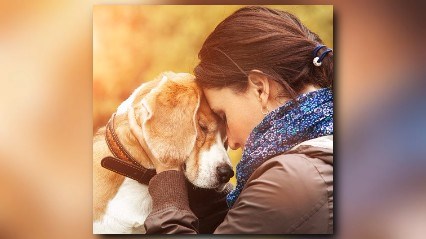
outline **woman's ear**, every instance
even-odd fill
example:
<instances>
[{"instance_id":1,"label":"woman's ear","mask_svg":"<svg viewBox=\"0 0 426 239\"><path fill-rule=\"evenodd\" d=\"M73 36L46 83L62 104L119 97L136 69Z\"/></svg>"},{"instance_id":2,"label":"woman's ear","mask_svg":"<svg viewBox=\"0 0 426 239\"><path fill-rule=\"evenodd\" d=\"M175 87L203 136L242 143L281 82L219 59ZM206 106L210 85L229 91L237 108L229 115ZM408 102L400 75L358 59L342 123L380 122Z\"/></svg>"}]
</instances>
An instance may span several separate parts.
<instances>
[{"instance_id":1,"label":"woman's ear","mask_svg":"<svg viewBox=\"0 0 426 239\"><path fill-rule=\"evenodd\" d=\"M249 72L248 76L249 90L251 90L260 101L262 105L262 107L266 107L268 100L270 92L270 86L268 77L262 72L258 70L253 70Z\"/></svg>"}]
</instances>

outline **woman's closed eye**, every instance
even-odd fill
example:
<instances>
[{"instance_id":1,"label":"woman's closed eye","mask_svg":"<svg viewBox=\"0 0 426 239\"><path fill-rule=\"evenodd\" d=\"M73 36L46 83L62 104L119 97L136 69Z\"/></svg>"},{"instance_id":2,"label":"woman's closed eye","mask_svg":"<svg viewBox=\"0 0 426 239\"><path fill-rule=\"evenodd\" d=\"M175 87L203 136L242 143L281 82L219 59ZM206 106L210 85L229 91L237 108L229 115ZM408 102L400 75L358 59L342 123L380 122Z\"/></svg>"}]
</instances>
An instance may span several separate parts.
<instances>
[{"instance_id":1,"label":"woman's closed eye","mask_svg":"<svg viewBox=\"0 0 426 239\"><path fill-rule=\"evenodd\" d=\"M221 120L222 121L225 123L226 123L226 117L225 113L224 113L220 111L221 112L214 112Z\"/></svg>"},{"instance_id":2,"label":"woman's closed eye","mask_svg":"<svg viewBox=\"0 0 426 239\"><path fill-rule=\"evenodd\" d=\"M222 111L214 111L216 110L212 111L216 114L225 125L227 124L226 114Z\"/></svg>"},{"instance_id":3,"label":"woman's closed eye","mask_svg":"<svg viewBox=\"0 0 426 239\"><path fill-rule=\"evenodd\" d=\"M227 118L226 120L226 116L223 112L220 117L225 124L226 124L227 120L226 122Z\"/></svg>"}]
</instances>

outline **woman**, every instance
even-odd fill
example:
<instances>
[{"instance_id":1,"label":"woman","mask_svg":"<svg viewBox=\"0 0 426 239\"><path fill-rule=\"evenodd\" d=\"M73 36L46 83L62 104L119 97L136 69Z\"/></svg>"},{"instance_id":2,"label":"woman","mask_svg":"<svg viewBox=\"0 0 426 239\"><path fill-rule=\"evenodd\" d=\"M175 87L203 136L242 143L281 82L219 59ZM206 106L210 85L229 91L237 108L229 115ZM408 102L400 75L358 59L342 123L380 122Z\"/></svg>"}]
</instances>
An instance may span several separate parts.
<instances>
[{"instance_id":1,"label":"woman","mask_svg":"<svg viewBox=\"0 0 426 239\"><path fill-rule=\"evenodd\" d=\"M243 156L237 167L237 186L226 197L229 210L222 221L222 217L213 233L234 234L249 233L274 234L297 233L333 233L333 98L331 89L333 78L333 52L323 45L318 35L310 31L294 16L289 13L258 6L241 8L221 22L205 41L199 53L200 62L194 71L198 84L202 87L208 102L214 112L221 117L227 127L226 133L229 147L233 149L243 148ZM157 174L150 182L149 189L153 199L153 211L146 220L145 225L148 233L199 233L198 219L188 205L188 189L185 185L185 179L179 168L172 168L165 165L158 165ZM205 204L208 200L200 201Z\"/></svg>"}]
</instances>

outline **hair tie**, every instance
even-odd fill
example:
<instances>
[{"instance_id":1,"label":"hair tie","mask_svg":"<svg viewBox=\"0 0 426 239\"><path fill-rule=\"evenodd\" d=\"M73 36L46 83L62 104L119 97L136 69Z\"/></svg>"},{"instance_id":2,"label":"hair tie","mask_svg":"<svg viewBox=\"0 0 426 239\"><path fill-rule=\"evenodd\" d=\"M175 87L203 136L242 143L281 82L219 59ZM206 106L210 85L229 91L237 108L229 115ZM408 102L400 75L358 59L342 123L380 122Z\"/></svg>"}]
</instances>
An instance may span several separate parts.
<instances>
[{"instance_id":1,"label":"hair tie","mask_svg":"<svg viewBox=\"0 0 426 239\"><path fill-rule=\"evenodd\" d=\"M318 57L316 56L319 50L323 47L325 46L323 45L319 45L321 46L317 46L314 50L314 55L313 64L316 66L320 66L322 65L322 61L328 53L332 51L332 49L328 48L319 56L321 57Z\"/></svg>"},{"instance_id":2,"label":"hair tie","mask_svg":"<svg viewBox=\"0 0 426 239\"><path fill-rule=\"evenodd\" d=\"M325 45L319 45L317 46L316 46L313 52L313 57L316 57L318 52L321 48L325 47Z\"/></svg>"}]
</instances>

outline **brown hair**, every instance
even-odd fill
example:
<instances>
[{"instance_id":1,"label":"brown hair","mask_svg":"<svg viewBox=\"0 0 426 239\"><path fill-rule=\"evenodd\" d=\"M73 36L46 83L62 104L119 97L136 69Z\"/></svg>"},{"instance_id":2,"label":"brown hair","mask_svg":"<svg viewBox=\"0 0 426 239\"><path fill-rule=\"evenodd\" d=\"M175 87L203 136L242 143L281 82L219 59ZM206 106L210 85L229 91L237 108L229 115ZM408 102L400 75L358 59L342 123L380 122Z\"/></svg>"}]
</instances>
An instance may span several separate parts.
<instances>
[{"instance_id":1,"label":"brown hair","mask_svg":"<svg viewBox=\"0 0 426 239\"><path fill-rule=\"evenodd\" d=\"M252 70L257 69L281 84L285 90L284 95L294 99L307 83L322 87L331 87L333 79L333 53L331 52L324 58L320 67L313 66L313 49L322 42L318 35L312 32L302 24L300 20L290 13L261 6L248 6L238 10L222 21L206 39L198 55L200 60L194 71L198 83L201 87L210 88L217 88L230 87L237 92L245 91L248 84L248 73ZM324 47L319 51L318 56L328 48Z\"/></svg>"}]
</instances>

